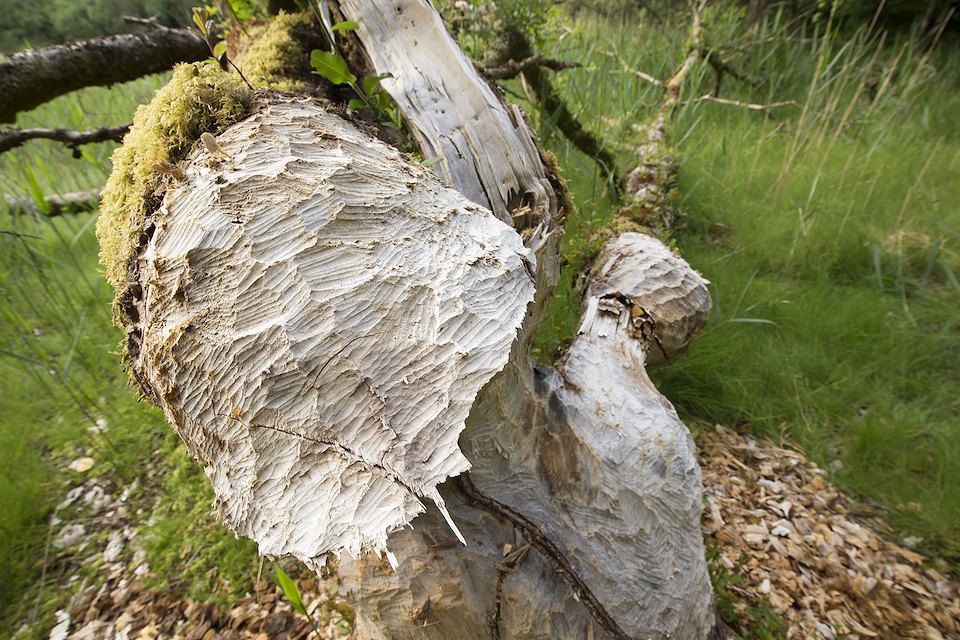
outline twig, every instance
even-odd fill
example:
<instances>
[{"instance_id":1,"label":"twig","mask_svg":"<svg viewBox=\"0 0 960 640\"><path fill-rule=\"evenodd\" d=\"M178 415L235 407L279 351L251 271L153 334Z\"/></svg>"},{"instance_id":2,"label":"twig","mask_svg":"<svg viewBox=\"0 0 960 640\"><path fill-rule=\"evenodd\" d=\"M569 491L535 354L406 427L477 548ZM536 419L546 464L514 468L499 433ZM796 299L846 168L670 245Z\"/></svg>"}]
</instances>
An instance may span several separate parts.
<instances>
[{"instance_id":1,"label":"twig","mask_svg":"<svg viewBox=\"0 0 960 640\"><path fill-rule=\"evenodd\" d=\"M710 94L706 94L696 99L695 102L701 102L705 101L723 105L734 106L757 111L763 111L786 106L792 106L797 107L801 106L797 102L792 100L777 102L766 104L742 102L738 100L724 99Z\"/></svg>"},{"instance_id":2,"label":"twig","mask_svg":"<svg viewBox=\"0 0 960 640\"><path fill-rule=\"evenodd\" d=\"M80 131L57 128L59 129L33 128L27 129L11 128L0 131L0 153L8 151L34 139L46 139L61 142L74 151L74 156L78 157L78 146L90 143L96 143L108 141L122 141L124 135L129 132L130 124L116 127L104 127L87 131Z\"/></svg>"},{"instance_id":3,"label":"twig","mask_svg":"<svg viewBox=\"0 0 960 640\"><path fill-rule=\"evenodd\" d=\"M615 58L622 69L637 76L639 78L661 88L665 88L665 84L662 80L642 71L635 70L630 68L631 65L627 63L619 53L615 51L605 51L605 55L608 57Z\"/></svg>"},{"instance_id":4,"label":"twig","mask_svg":"<svg viewBox=\"0 0 960 640\"><path fill-rule=\"evenodd\" d=\"M715 86L713 94L718 97L724 73L730 75L736 79L754 86L759 85L758 81L745 75L730 63L719 56L715 51L705 48L700 52L706 62L711 66L714 71L716 77Z\"/></svg>"},{"instance_id":5,"label":"twig","mask_svg":"<svg viewBox=\"0 0 960 640\"><path fill-rule=\"evenodd\" d=\"M149 27L150 28L161 28L164 26L159 23L157 14L148 18L145 18L133 16L123 16L122 18L125 23L136 24Z\"/></svg>"},{"instance_id":6,"label":"twig","mask_svg":"<svg viewBox=\"0 0 960 640\"><path fill-rule=\"evenodd\" d=\"M661 88L665 88L666 87L665 83L661 80L653 76L641 71L635 70L631 72L639 78L644 80Z\"/></svg>"},{"instance_id":7,"label":"twig","mask_svg":"<svg viewBox=\"0 0 960 640\"><path fill-rule=\"evenodd\" d=\"M563 61L546 58L539 54L534 54L522 60L512 60L500 66L489 68L481 68L482 72L490 79L499 80L511 79L523 72L533 67L543 67L555 70L560 70L581 67L580 63Z\"/></svg>"},{"instance_id":8,"label":"twig","mask_svg":"<svg viewBox=\"0 0 960 640\"><path fill-rule=\"evenodd\" d=\"M9 213L15 215L41 215L49 217L54 217L67 214L75 214L95 210L99 203L99 190L95 189L89 191L73 192L60 195L52 195L45 198L41 205L28 196L3 195L3 201Z\"/></svg>"}]
</instances>

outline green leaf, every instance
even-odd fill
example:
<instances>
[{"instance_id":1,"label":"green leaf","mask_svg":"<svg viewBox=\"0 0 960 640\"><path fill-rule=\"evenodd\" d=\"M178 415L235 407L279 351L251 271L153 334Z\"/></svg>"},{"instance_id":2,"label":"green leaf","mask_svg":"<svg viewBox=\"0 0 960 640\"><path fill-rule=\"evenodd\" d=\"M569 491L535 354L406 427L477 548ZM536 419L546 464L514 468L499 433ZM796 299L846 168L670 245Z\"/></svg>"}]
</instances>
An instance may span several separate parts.
<instances>
[{"instance_id":1,"label":"green leaf","mask_svg":"<svg viewBox=\"0 0 960 640\"><path fill-rule=\"evenodd\" d=\"M365 94L371 98L378 88L381 80L394 77L390 72L379 74L380 75L364 77L363 82L363 87Z\"/></svg>"},{"instance_id":2,"label":"green leaf","mask_svg":"<svg viewBox=\"0 0 960 640\"><path fill-rule=\"evenodd\" d=\"M194 22L202 34L206 34L205 27L205 23L204 18L198 9L195 8L192 17Z\"/></svg>"},{"instance_id":3,"label":"green leaf","mask_svg":"<svg viewBox=\"0 0 960 640\"><path fill-rule=\"evenodd\" d=\"M354 98L348 102L348 111L352 112L353 111L364 108L367 106L362 100Z\"/></svg>"},{"instance_id":4,"label":"green leaf","mask_svg":"<svg viewBox=\"0 0 960 640\"><path fill-rule=\"evenodd\" d=\"M213 53L214 57L219 60L222 56L226 54L227 50L227 43L224 41L220 41L214 46Z\"/></svg>"},{"instance_id":5,"label":"green leaf","mask_svg":"<svg viewBox=\"0 0 960 640\"><path fill-rule=\"evenodd\" d=\"M283 571L279 564L275 564L275 568L278 581L285 595L295 610L302 615L306 616L308 615L298 588L291 578Z\"/></svg>"},{"instance_id":6,"label":"green leaf","mask_svg":"<svg viewBox=\"0 0 960 640\"><path fill-rule=\"evenodd\" d=\"M335 32L340 31L353 31L359 29L359 23L352 21L344 21L335 24L331 26L331 31Z\"/></svg>"},{"instance_id":7,"label":"green leaf","mask_svg":"<svg viewBox=\"0 0 960 640\"><path fill-rule=\"evenodd\" d=\"M356 81L356 77L350 72L346 62L342 57L334 53L318 50L314 50L311 54L310 62L316 73L327 79L334 84L351 84Z\"/></svg>"},{"instance_id":8,"label":"green leaf","mask_svg":"<svg viewBox=\"0 0 960 640\"><path fill-rule=\"evenodd\" d=\"M429 167L442 161L442 157L434 156L422 161L421 165L425 167Z\"/></svg>"},{"instance_id":9,"label":"green leaf","mask_svg":"<svg viewBox=\"0 0 960 640\"><path fill-rule=\"evenodd\" d=\"M236 18L241 21L250 19L258 14L258 8L249 0L228 0L228 3Z\"/></svg>"}]
</instances>

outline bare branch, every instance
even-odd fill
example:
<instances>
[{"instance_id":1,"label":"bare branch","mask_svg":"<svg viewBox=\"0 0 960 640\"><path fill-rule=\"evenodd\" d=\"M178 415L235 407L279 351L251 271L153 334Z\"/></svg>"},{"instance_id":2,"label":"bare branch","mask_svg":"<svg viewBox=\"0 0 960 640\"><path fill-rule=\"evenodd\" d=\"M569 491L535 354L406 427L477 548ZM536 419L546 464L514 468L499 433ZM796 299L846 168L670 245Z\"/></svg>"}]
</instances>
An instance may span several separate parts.
<instances>
[{"instance_id":1,"label":"bare branch","mask_svg":"<svg viewBox=\"0 0 960 640\"><path fill-rule=\"evenodd\" d=\"M666 87L665 83L661 80L653 76L641 71L635 70L631 72L639 78L657 86L661 88L665 88Z\"/></svg>"},{"instance_id":2,"label":"bare branch","mask_svg":"<svg viewBox=\"0 0 960 640\"><path fill-rule=\"evenodd\" d=\"M710 94L706 94L696 99L696 102L710 102L723 105L734 106L756 111L765 111L780 107L789 106L799 107L798 103L792 100L777 102L766 104L742 102L742 101L720 98Z\"/></svg>"},{"instance_id":3,"label":"bare branch","mask_svg":"<svg viewBox=\"0 0 960 640\"><path fill-rule=\"evenodd\" d=\"M678 101L681 86L700 57L703 47L703 32L701 18L701 13L706 4L706 0L700 0L692 4L693 14L691 31L692 45L686 57L673 76L665 84L666 95L660 110L660 128L665 129L667 119Z\"/></svg>"},{"instance_id":4,"label":"bare branch","mask_svg":"<svg viewBox=\"0 0 960 640\"><path fill-rule=\"evenodd\" d=\"M530 102L538 102L547 116L571 143L587 156L597 161L609 182L615 188L618 181L614 157L610 150L591 132L584 127L570 110L566 103L555 89L548 74L544 73L541 67L546 65L531 64L520 71L524 90ZM503 68L513 64L523 64L527 61L541 57L532 53L532 46L527 36L516 30L510 30L502 34L505 57L509 61L495 68Z\"/></svg>"},{"instance_id":5,"label":"bare branch","mask_svg":"<svg viewBox=\"0 0 960 640\"><path fill-rule=\"evenodd\" d=\"M80 156L77 147L85 144L112 141L120 142L129 130L130 124L116 127L104 127L86 131L81 131L62 129L31 128L27 129L11 128L0 131L0 154L22 145L29 140L40 139L46 139L64 143L69 148L74 150L75 157Z\"/></svg>"},{"instance_id":6,"label":"bare branch","mask_svg":"<svg viewBox=\"0 0 960 640\"><path fill-rule=\"evenodd\" d=\"M27 196L4 195L3 200L7 210L14 215L40 215L50 217L87 212L96 209L99 203L99 189L86 191L72 192L60 195L52 195L45 198L42 205Z\"/></svg>"},{"instance_id":7,"label":"bare branch","mask_svg":"<svg viewBox=\"0 0 960 640\"><path fill-rule=\"evenodd\" d=\"M522 60L512 60L500 66L482 69L483 73L490 79L499 80L511 79L523 72L535 67L543 67L555 70L560 70L581 67L580 63L563 61L546 58L539 54L534 54Z\"/></svg>"}]
</instances>

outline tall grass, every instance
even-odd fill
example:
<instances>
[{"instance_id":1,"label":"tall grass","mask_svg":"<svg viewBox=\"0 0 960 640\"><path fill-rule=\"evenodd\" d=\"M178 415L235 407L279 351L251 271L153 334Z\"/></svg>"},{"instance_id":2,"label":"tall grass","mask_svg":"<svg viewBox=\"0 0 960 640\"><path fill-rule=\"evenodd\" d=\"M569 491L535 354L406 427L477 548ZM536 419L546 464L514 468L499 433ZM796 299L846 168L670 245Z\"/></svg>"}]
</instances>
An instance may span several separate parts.
<instances>
[{"instance_id":1,"label":"tall grass","mask_svg":"<svg viewBox=\"0 0 960 640\"><path fill-rule=\"evenodd\" d=\"M215 590L222 576L255 575L256 552L234 541L209 519L212 494L199 468L176 448L176 440L159 411L137 400L115 355L121 335L111 324L112 293L98 271L94 213L56 218L17 215L1 210L0 221L0 515L0 636L17 622L29 622L37 637L43 633L53 605L70 596L47 552L58 530L47 521L69 486L82 482L83 477L69 469L70 462L81 456L92 456L96 464L89 473L109 487L138 485L131 502L151 503L159 490L171 496L144 529L150 564L162 581L182 574L194 576L197 589ZM101 187L109 171L113 144L82 146L82 159L74 159L62 145L37 140L0 156L0 192L33 197ZM21 117L17 126L59 126L82 129L128 122L137 104L149 98L167 79L161 75L107 90L94 88L66 96ZM174 471L159 478L148 472L151 467L170 467ZM190 567L181 554L185 547L192 548ZM220 576L203 576L222 562ZM238 552L247 556L233 562Z\"/></svg>"},{"instance_id":2,"label":"tall grass","mask_svg":"<svg viewBox=\"0 0 960 640\"><path fill-rule=\"evenodd\" d=\"M916 536L927 550L956 562L960 543L960 317L960 73L960 55L952 43L931 51L913 38L862 29L852 35L790 27L780 15L758 25L748 25L738 10L719 8L704 17L710 45L753 82L724 78L721 97L754 103L795 102L763 113L697 100L713 88L715 77L706 63L696 69L677 112L671 138L680 158L679 206L684 214L673 236L685 258L710 279L714 306L711 322L687 355L653 372L658 383L689 421L748 424L755 433L788 439L831 470L839 485L861 497L863 505L879 505L899 537ZM637 28L582 19L557 42L554 53L585 60L584 68L563 74L565 96L581 110L582 118L629 162L634 126L649 116L661 90L636 76L636 70L666 78L681 56L686 37L683 22ZM541 135L558 155L582 210L569 227L571 248L610 211L589 164L551 129L548 114L541 118ZM573 293L560 297L543 333L543 352L572 331L578 303Z\"/></svg>"}]
</instances>

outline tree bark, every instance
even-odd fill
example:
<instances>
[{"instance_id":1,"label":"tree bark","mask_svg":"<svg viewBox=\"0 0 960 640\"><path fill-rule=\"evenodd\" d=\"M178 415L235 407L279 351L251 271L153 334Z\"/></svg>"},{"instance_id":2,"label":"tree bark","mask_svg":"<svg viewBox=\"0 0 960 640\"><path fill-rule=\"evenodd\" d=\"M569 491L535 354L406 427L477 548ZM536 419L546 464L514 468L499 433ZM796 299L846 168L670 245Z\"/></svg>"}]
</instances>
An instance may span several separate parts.
<instances>
[{"instance_id":1,"label":"tree bark","mask_svg":"<svg viewBox=\"0 0 960 640\"><path fill-rule=\"evenodd\" d=\"M532 363L529 346L559 275L560 245L567 194L543 159L519 109L507 107L455 45L427 0L340 0L339 11L360 25L357 36L374 72L394 74L382 83L400 107L423 156L444 159L433 167L444 186L358 130L315 106L268 101L252 116L192 155L184 165L185 177L167 191L136 269L136 324L144 345L130 365L212 478L222 519L233 530L256 539L266 554L293 554L316 569L327 552L337 553L344 592L357 606L355 634L361 638L707 638L716 625L700 530L700 477L690 434L647 376L643 366L654 353L665 359L684 347L708 317L706 281L654 237L628 232L611 239L590 270L578 337L556 368Z\"/></svg>"},{"instance_id":2,"label":"tree bark","mask_svg":"<svg viewBox=\"0 0 960 640\"><path fill-rule=\"evenodd\" d=\"M118 35L16 53L0 61L0 123L14 122L17 113L30 110L56 97L87 86L105 86L128 81L153 73L168 70L176 63L202 60L210 55L208 47L198 35L186 29L174 29L158 26L143 33Z\"/></svg>"}]
</instances>

